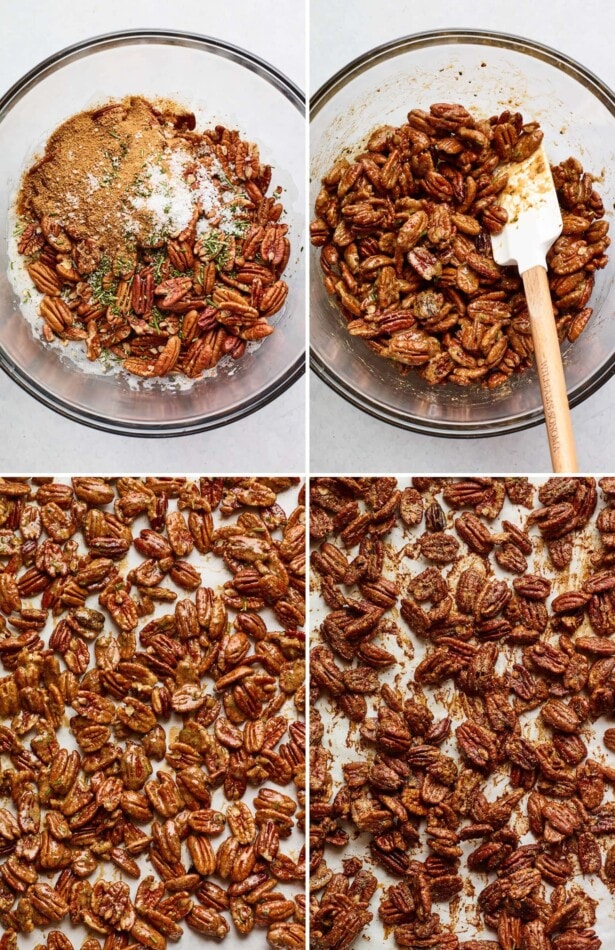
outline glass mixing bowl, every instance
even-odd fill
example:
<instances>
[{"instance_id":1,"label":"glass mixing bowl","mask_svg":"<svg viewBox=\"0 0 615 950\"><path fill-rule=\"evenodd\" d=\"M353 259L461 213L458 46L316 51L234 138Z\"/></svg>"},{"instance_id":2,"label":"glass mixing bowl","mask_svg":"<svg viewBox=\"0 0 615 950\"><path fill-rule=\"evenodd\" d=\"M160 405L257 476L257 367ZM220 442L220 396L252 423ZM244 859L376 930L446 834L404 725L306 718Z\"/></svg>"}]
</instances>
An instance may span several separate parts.
<instances>
[{"instance_id":1,"label":"glass mixing bowl","mask_svg":"<svg viewBox=\"0 0 615 950\"><path fill-rule=\"evenodd\" d=\"M305 288L303 255L305 206L305 128L303 95L285 76L253 55L215 39L190 34L149 30L117 33L86 40L51 57L24 76L0 101L0 152L2 159L0 202L0 365L17 383L50 408L80 422L110 431L151 437L194 432L226 424L255 411L285 391L303 373L305 349ZM272 186L281 185L292 251L284 277L290 288L286 307L273 321L276 331L258 348L212 378L199 380L188 390L169 391L163 387L133 389L123 377L84 374L71 362L33 336L8 277L7 245L10 210L22 175L56 127L73 114L131 94L175 100L195 111L198 130L220 123L239 130L248 139L258 143L262 160L274 166Z\"/></svg>"},{"instance_id":2,"label":"glass mixing bowl","mask_svg":"<svg viewBox=\"0 0 615 950\"><path fill-rule=\"evenodd\" d=\"M553 164L573 155L600 180L597 185L611 221L615 199L615 96L600 80L583 67L558 52L521 38L478 31L448 30L407 36L368 52L335 75L311 100L311 215L321 178L341 153L350 156L363 146L369 133L380 124L402 125L410 108L428 109L433 102L460 102L477 115L490 116L505 109L521 111L526 121L538 120L544 130L546 148ZM360 339L350 337L345 328L345 320L324 288L317 250L312 247L310 317L312 366L321 379L355 406L380 419L407 429L449 437L478 437L514 431L541 423L544 419L537 376L534 371L515 377L496 391L447 385L430 387L414 372L403 378L391 363L374 355ZM595 313L579 340L562 348L570 403L576 405L604 384L615 370L615 255L598 275L590 304Z\"/></svg>"}]
</instances>

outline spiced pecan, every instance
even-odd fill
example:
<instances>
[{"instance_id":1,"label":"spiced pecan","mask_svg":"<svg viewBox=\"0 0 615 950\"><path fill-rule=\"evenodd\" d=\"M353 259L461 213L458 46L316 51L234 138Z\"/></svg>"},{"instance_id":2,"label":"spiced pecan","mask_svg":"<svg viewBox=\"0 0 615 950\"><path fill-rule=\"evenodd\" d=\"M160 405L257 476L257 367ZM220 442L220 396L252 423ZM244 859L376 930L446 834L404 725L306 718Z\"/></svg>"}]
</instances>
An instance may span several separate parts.
<instances>
[{"instance_id":1,"label":"spiced pecan","mask_svg":"<svg viewBox=\"0 0 615 950\"><path fill-rule=\"evenodd\" d=\"M315 205L316 217L310 228L312 244L319 248L326 292L335 295L351 335L362 337L372 351L402 367L412 366L430 386L446 381L459 385L501 386L514 372L522 372L531 364L533 347L527 313L519 304L519 279L498 267L492 257L490 235L501 231L508 218L497 197L507 183L506 163L531 155L544 135L535 123L524 124L520 115L507 112L482 120L475 119L460 105L435 103L428 112L411 110L407 122L396 128L384 126L369 138L366 149L352 160L340 159L324 177ZM570 158L553 169L557 198L566 213L566 228L548 256L550 282L560 338L576 339L591 318L590 300L595 270L605 265L608 240L603 206L578 161ZM442 107L467 115L465 126L441 116Z\"/></svg>"},{"instance_id":2,"label":"spiced pecan","mask_svg":"<svg viewBox=\"0 0 615 950\"><path fill-rule=\"evenodd\" d=\"M536 489L528 483L507 486L501 479L440 479L424 477L407 484L401 479L318 478L312 481L313 509L328 516L325 555L313 559L315 587L321 591L326 612L316 633L312 665L311 827L312 931L314 946L335 946L354 939L372 923L366 916L344 911L362 865L358 857L342 860L343 872L330 870L326 862L329 849L345 847L354 827L355 849L363 840L384 886L378 915L399 946L440 948L458 939L439 922L434 902L453 900L464 884L464 867L494 875L476 898L482 925L498 939L465 940L465 946L541 947L576 945L578 934L594 925L593 901L574 881L579 872L613 878L613 859L604 840L615 828L615 818L606 791L615 779L615 768L588 757L594 721L615 712L615 657L608 638L613 629L610 562L603 562L601 546L610 551L608 530L587 540L581 531L591 523L597 503L592 479L550 479L538 489L538 509L532 508ZM378 537L386 552L373 560L374 511L411 489L412 512L406 520L399 506ZM331 728L331 706L359 728L360 741L348 753ZM454 543L438 565L425 568L424 555L439 550L440 539L458 536L469 552ZM514 500L531 508L524 520L503 510L508 487ZM551 559L544 565L536 538L545 532ZM382 610L376 621L366 622L372 595ZM530 840L521 844L514 816L530 829ZM566 559L575 552L582 565L569 576ZM527 731L526 715L543 723L539 733ZM442 744L454 731L458 759ZM435 692L446 713L438 721L432 701ZM512 582L501 579L501 566L518 573ZM603 739L608 751L615 747L609 729ZM467 859L460 842L475 841ZM555 889L551 904L545 899L545 885ZM340 915L347 928L342 934L334 925ZM343 549L340 535L351 524ZM611 523L597 512L603 529Z\"/></svg>"},{"instance_id":3,"label":"spiced pecan","mask_svg":"<svg viewBox=\"0 0 615 950\"><path fill-rule=\"evenodd\" d=\"M8 806L0 808L0 915L4 927L19 934L59 925L67 917L118 946L129 941L157 950L183 937L182 922L201 935L222 939L230 930L229 909L239 932L275 929L282 943L301 933L306 905L284 893L290 881L297 892L304 875L303 853L287 854L284 841L296 827L302 831L305 777L305 731L301 718L305 700L304 645L297 621L303 617L305 518L295 479L87 478L66 483L52 479L0 483L0 498L19 499L19 509L1 537L0 608L9 625L0 620L0 754L11 758L16 782L0 781ZM260 596L226 605L224 579L211 574L215 588L203 587L209 572L193 551L194 540L181 508L207 516L208 552L239 590L252 553L264 571L267 605L287 618L273 631L258 613ZM168 600L161 585L168 574L187 591L172 612L151 617L145 598ZM372 668L363 667L350 683L354 696L375 686ZM141 880L133 901L127 879L139 879L146 859L156 875ZM60 731L63 723L71 729L77 748L65 749ZM15 557L25 541L32 545L30 567ZM57 929L48 946L69 950ZM129 565L122 559L133 543L133 531L140 534ZM218 872L226 883L220 894L209 879ZM280 502L291 496L298 504L287 514ZM243 799L248 785L260 791L253 802ZM30 496L30 512L23 519L23 499ZM174 732L167 725L172 714L180 724Z\"/></svg>"}]
</instances>

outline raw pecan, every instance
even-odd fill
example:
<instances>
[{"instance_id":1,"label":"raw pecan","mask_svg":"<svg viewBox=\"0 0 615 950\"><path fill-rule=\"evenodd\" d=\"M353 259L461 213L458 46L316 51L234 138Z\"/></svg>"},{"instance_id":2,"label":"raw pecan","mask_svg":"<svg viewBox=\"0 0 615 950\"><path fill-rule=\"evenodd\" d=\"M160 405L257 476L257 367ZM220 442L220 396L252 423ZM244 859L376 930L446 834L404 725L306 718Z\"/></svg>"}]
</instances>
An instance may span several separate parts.
<instances>
[{"instance_id":1,"label":"raw pecan","mask_svg":"<svg viewBox=\"0 0 615 950\"><path fill-rule=\"evenodd\" d=\"M136 314L141 315L147 313L152 309L154 297L154 280L152 268L144 268L141 272L134 275L132 285L132 298L131 300L132 308Z\"/></svg>"},{"instance_id":2,"label":"raw pecan","mask_svg":"<svg viewBox=\"0 0 615 950\"><path fill-rule=\"evenodd\" d=\"M32 280L37 290L52 297L59 297L62 287L62 282L59 274L52 268L39 259L34 261L27 266L28 273Z\"/></svg>"}]
</instances>

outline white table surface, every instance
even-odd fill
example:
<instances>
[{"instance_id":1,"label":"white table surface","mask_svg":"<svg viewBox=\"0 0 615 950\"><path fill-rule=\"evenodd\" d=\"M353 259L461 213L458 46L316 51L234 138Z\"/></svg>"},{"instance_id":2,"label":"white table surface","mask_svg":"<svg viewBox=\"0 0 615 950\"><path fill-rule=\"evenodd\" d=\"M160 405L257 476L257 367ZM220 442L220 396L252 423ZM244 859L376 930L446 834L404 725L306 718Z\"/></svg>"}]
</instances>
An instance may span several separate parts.
<instances>
[{"instance_id":1,"label":"white table surface","mask_svg":"<svg viewBox=\"0 0 615 950\"><path fill-rule=\"evenodd\" d=\"M441 28L479 28L525 36L560 50L592 70L611 88L615 87L615 58L612 51L612 39L615 34L615 6L602 0L462 0L430 0L426 4L408 0L355 0L351 3L311 0L310 92L315 92L327 79L358 55L395 37ZM310 468L313 473L370 472L493 472L545 472L551 470L544 426L511 435L479 440L446 440L403 431L368 416L346 402L312 373L310 379L310 409L312 438ZM613 415L615 400L615 378L572 412L580 465L583 471L605 472L615 470L615 447Z\"/></svg>"},{"instance_id":2,"label":"white table surface","mask_svg":"<svg viewBox=\"0 0 615 950\"><path fill-rule=\"evenodd\" d=\"M263 472L295 473L305 471L305 377L260 411L224 428L184 437L147 440L99 432L67 420L42 406L0 371L0 406L2 413L0 445L0 470L5 473L18 472L166 472L206 470L213 473ZM106 32L143 27L183 30L210 35L250 50L282 71L302 89L306 89L304 14L302 5L278 0L225 0L221 4L199 0L78 0L2 0L0 7L1 24L0 88L3 92L41 60L72 43Z\"/></svg>"}]
</instances>

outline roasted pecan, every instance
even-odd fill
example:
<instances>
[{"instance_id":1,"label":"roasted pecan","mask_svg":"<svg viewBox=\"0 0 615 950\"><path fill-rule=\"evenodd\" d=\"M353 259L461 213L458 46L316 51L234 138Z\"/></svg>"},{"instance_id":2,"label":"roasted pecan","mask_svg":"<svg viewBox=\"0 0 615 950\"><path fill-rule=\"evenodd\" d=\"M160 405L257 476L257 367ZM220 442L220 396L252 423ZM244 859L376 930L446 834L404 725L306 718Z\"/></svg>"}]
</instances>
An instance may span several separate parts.
<instances>
[{"instance_id":1,"label":"roasted pecan","mask_svg":"<svg viewBox=\"0 0 615 950\"><path fill-rule=\"evenodd\" d=\"M605 800L607 786L615 779L615 771L589 758L585 732L593 728L592 720L615 711L615 657L607 636L611 628L611 572L591 541L580 553L589 569L575 570L576 587L559 558L575 547L577 526L589 525L595 506L590 479L551 480L539 489L543 508L523 526L511 520L488 526L491 551L464 553L453 554L454 566L423 568L424 539L446 533L448 518L444 506L475 509L453 519L461 537L483 517L498 518L507 489L502 480L416 478L412 486L415 511L438 511L436 530L422 535L417 515L405 522L400 512L379 536L388 555L376 563L375 580L366 580L368 543L376 522L367 519L376 506L407 487L395 479L339 479L314 479L313 508L329 514L326 555L312 564L324 580L321 593L329 609L314 647L312 778L313 885L312 928L316 947L338 939L330 908L342 909L360 865L356 857L344 862L344 874L330 871L323 860L329 847L344 847L349 837L348 822L367 843L386 885L391 875L403 878L403 886L389 888L381 900L380 917L401 945L442 947L448 938L431 909L432 900L451 900L463 885L461 840L478 839L466 863L472 869L489 870L497 876L478 896L478 910L503 947L554 945L593 923L593 907L588 897L570 881L578 871L597 874L603 868L602 839L615 828L613 810ZM349 758L321 724L318 709L331 699L348 720L359 723L362 743L374 752ZM576 512L565 536L548 540L549 549L566 542L546 567L535 555L533 539L542 527L558 533L564 504ZM376 632L356 621L358 590L366 597L382 595L382 577L388 581ZM526 734L524 713L533 710L553 732L551 742L534 740ZM435 723L427 691L445 684L448 716ZM518 808L526 813L533 841L521 845L512 818ZM453 728L464 768L438 748ZM509 586L492 567L501 551L505 568L522 571ZM379 635L399 638L389 651L362 639ZM363 528L340 549L339 534L353 522ZM535 489L524 482L515 498L531 507ZM329 748L341 758L341 783L329 765ZM352 692L356 687L372 691L360 710ZM585 615L595 632L574 635ZM552 904L544 904L543 884L555 888ZM496 946L496 941L470 939L468 946ZM394 558L396 538L403 537L402 559ZM504 786L495 797L491 783L496 774ZM396 685L377 670L392 666ZM357 936L367 923L351 917ZM371 666L369 678L361 671L364 662ZM608 729L604 745L615 747ZM406 625L398 626L397 609Z\"/></svg>"}]
</instances>

